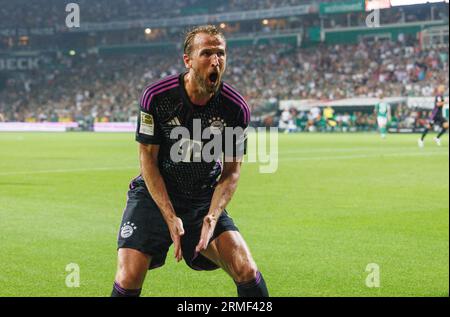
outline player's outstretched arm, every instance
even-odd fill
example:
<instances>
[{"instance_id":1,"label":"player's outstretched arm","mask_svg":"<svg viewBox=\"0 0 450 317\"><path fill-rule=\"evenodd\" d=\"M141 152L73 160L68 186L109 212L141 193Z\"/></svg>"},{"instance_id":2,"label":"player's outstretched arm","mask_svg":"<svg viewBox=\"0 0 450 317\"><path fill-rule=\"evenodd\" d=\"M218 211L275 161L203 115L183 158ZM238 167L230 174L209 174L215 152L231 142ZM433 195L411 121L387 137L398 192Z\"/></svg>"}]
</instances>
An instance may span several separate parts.
<instances>
[{"instance_id":1,"label":"player's outstretched arm","mask_svg":"<svg viewBox=\"0 0 450 317\"><path fill-rule=\"evenodd\" d=\"M240 171L242 162L242 158L235 158L234 161L225 160L222 175L215 189L209 211L203 222L202 230L199 243L196 247L196 252L200 252L206 250L209 241L212 236L218 219L221 214L231 199L237 187L240 175Z\"/></svg>"},{"instance_id":2,"label":"player's outstretched arm","mask_svg":"<svg viewBox=\"0 0 450 317\"><path fill-rule=\"evenodd\" d=\"M167 224L174 244L175 254L176 261L182 261L182 255L180 237L184 234L184 230L182 220L176 216L174 209L167 192L166 186L159 170L158 161L159 145L151 144L140 144L139 149L141 172L148 190L161 212Z\"/></svg>"}]
</instances>

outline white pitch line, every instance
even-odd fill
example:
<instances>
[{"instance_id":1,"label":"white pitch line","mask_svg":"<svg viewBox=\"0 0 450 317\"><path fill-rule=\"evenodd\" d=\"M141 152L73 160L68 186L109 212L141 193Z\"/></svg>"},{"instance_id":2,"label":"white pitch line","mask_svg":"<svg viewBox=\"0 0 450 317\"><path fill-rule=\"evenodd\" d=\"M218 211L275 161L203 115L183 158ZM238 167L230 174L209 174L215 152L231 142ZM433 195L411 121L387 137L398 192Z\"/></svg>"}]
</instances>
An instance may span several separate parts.
<instances>
[{"instance_id":1,"label":"white pitch line","mask_svg":"<svg viewBox=\"0 0 450 317\"><path fill-rule=\"evenodd\" d=\"M348 159L371 158L395 157L421 156L425 157L430 156L435 156L444 155L448 156L450 154L447 152L442 152L420 153L402 153L388 153L382 154L384 153L372 154L353 155L343 156L335 156L323 157L325 156L317 157L298 157L300 158L293 157L283 158L279 161L299 161L320 160L339 160Z\"/></svg>"},{"instance_id":2,"label":"white pitch line","mask_svg":"<svg viewBox=\"0 0 450 317\"><path fill-rule=\"evenodd\" d=\"M310 149L294 149L283 151L279 151L278 154L286 154L309 153L320 153L337 152L335 153L344 152L358 152L367 151L371 152L378 151L376 152L384 151L388 151L395 150L393 151L404 150L409 150L416 151L418 150L417 146L413 147L409 146L407 147L384 148L364 147L341 148L332 148Z\"/></svg>"},{"instance_id":3,"label":"white pitch line","mask_svg":"<svg viewBox=\"0 0 450 317\"><path fill-rule=\"evenodd\" d=\"M278 158L279 161L303 161L326 160L345 160L352 159L369 158L398 157L419 156L428 157L426 156L445 155L449 156L449 152L438 152L434 152L422 153L406 153L402 152L394 153L390 153L364 154L358 155L336 156L331 156L323 157L325 156L315 157L296 157ZM34 171L8 172L0 172L0 176L19 175L44 174L81 172L102 171L110 171L121 170L134 169L138 170L140 166L124 166L120 167L105 167L89 168L67 169L44 170ZM249 163L256 163L265 164L268 162L246 162Z\"/></svg>"}]
</instances>

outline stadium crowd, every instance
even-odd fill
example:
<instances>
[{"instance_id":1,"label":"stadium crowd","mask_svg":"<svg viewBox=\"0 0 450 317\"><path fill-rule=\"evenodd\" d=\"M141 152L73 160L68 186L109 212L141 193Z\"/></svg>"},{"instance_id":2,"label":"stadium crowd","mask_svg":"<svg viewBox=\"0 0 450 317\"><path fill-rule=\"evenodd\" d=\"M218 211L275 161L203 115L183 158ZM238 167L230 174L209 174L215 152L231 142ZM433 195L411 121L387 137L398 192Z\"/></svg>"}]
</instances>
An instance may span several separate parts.
<instances>
[{"instance_id":1,"label":"stadium crowd","mask_svg":"<svg viewBox=\"0 0 450 317\"><path fill-rule=\"evenodd\" d=\"M192 0L181 1L173 0L160 1L152 0L79 0L81 24L94 22L99 23L126 21L130 22L129 26L113 32L93 32L68 35L65 23L66 16L65 5L71 1L49 0L44 2L36 0L18 0L12 1L0 0L0 52L44 50L67 50L69 45L80 47L99 45L146 44L161 42L178 42L185 26L153 27L149 33L145 33L142 24L138 27L135 21L145 19L177 18L185 16L237 12L260 9L286 7L310 3L316 3L316 11L306 15L283 18L221 23L222 31L229 37L255 36L259 33L270 33L301 32L307 41L309 34L318 28L335 29L341 27L366 27L367 12L355 12L324 15L320 14L318 3L333 1L327 0L318 1L306 0L263 0L259 1L227 0L222 1ZM448 4L434 3L430 5L397 7L380 11L380 21L381 25L434 20L443 20L448 22Z\"/></svg>"},{"instance_id":2,"label":"stadium crowd","mask_svg":"<svg viewBox=\"0 0 450 317\"><path fill-rule=\"evenodd\" d=\"M131 21L138 19L150 19L169 18L192 15L226 13L252 10L276 8L316 3L334 2L330 0L315 1L311 0L263 0L259 1L237 0L224 0L219 2L206 0L166 0L162 1L148 0L78 0L74 2L80 6L81 21L102 23L106 22ZM65 9L66 5L74 1L66 0L46 0L45 2L37 0L0 0L0 28L40 28L60 26L64 24L67 13ZM430 10L425 7L417 8L408 8L402 9L394 8L383 12L381 19L383 23L395 23L403 19L406 22L432 19ZM329 26L348 25L348 14L338 14L331 17ZM366 15L364 12L349 15L356 25L364 23ZM436 18L441 18L445 10L436 10ZM433 4L438 8L443 4Z\"/></svg>"},{"instance_id":3,"label":"stadium crowd","mask_svg":"<svg viewBox=\"0 0 450 317\"><path fill-rule=\"evenodd\" d=\"M166 0L162 1L148 0L77 0L83 21L90 22L109 22L139 19L149 19L178 17L182 15L208 14L272 8L312 3L314 0L271 0L257 1L235 0L222 0L218 5L216 1L196 0ZM50 27L64 23L66 15L65 8L67 4L75 1L48 0L44 2L37 0L0 0L0 28L5 27ZM331 2L326 0L320 2Z\"/></svg>"},{"instance_id":4,"label":"stadium crowd","mask_svg":"<svg viewBox=\"0 0 450 317\"><path fill-rule=\"evenodd\" d=\"M238 47L229 49L228 71L225 80L238 87L254 110L258 109L264 101L271 100L274 104L281 100L296 99L335 100L356 97L376 97L380 92L387 96L432 96L437 85L442 83L448 88L448 47L423 50L415 43L381 41L354 45L319 46L312 48L300 48L285 44L274 44L257 47ZM12 73L5 83L6 87L0 93L0 112L8 121L41 120L57 117L66 119L81 116L92 115L98 120L125 121L134 114L139 94L146 85L164 76L183 71L181 56L174 54L163 54L104 56L93 54L82 54L72 57L60 55L52 61L29 73L22 72Z\"/></svg>"}]
</instances>

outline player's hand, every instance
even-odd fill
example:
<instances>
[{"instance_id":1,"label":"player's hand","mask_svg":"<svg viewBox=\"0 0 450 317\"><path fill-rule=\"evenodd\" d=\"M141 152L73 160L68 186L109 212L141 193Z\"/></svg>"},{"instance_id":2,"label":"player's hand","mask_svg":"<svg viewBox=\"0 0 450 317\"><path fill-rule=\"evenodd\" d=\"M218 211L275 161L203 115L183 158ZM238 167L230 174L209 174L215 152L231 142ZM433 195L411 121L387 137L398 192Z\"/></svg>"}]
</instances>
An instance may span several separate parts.
<instances>
[{"instance_id":1,"label":"player's hand","mask_svg":"<svg viewBox=\"0 0 450 317\"><path fill-rule=\"evenodd\" d=\"M181 219L177 217L175 217L170 220L168 225L170 234L173 242L174 244L174 254L177 261L179 263L182 259L181 238L184 234L184 232L183 223Z\"/></svg>"},{"instance_id":2,"label":"player's hand","mask_svg":"<svg viewBox=\"0 0 450 317\"><path fill-rule=\"evenodd\" d=\"M211 215L207 215L203 220L202 230L201 233L200 240L197 246L196 247L196 252L198 253L207 249L208 243L212 236L217 222L217 219L215 218Z\"/></svg>"}]
</instances>

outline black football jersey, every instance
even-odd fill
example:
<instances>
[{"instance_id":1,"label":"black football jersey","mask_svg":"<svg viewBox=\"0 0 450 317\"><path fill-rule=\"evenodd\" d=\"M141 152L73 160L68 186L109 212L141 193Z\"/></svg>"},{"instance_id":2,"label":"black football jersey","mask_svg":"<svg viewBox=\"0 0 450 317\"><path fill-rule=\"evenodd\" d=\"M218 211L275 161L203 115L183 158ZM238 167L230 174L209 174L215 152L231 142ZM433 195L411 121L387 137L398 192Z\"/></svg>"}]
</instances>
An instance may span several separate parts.
<instances>
[{"instance_id":1,"label":"black football jersey","mask_svg":"<svg viewBox=\"0 0 450 317\"><path fill-rule=\"evenodd\" d=\"M232 157L241 156L245 153L246 139L246 132L250 119L250 110L244 98L231 86L222 82L219 89L206 105L201 106L193 104L189 99L184 86L184 74L167 77L147 87L142 94L140 101L140 109L135 140L143 144L156 144L160 145L158 160L160 172L165 182L168 191L171 196L178 196L186 198L205 198L210 199L221 174L223 154ZM204 160L202 153L206 146L214 137L218 137L222 140L220 156L216 156L214 160ZM239 128L244 134L240 137L234 137L231 143L225 139L227 128ZM180 129L190 133L187 135L178 133ZM231 149L224 144L232 144ZM210 133L204 133L207 128Z\"/></svg>"},{"instance_id":2,"label":"black football jersey","mask_svg":"<svg viewBox=\"0 0 450 317\"><path fill-rule=\"evenodd\" d=\"M438 104L439 103L444 101L444 96L442 95L437 95L435 98L435 103L433 111L431 116L431 120L439 120L443 118L443 112L442 114L443 108L444 107L439 107Z\"/></svg>"}]
</instances>

